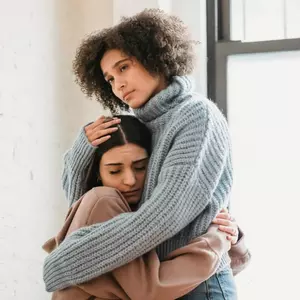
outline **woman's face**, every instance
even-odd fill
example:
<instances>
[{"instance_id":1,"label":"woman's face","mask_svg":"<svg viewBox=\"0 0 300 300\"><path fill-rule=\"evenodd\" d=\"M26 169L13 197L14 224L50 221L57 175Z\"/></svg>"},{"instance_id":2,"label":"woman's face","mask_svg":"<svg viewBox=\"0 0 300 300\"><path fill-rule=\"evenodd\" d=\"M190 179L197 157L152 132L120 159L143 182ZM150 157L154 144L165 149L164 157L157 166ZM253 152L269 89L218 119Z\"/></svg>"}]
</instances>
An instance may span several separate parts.
<instances>
[{"instance_id":1,"label":"woman's face","mask_svg":"<svg viewBox=\"0 0 300 300\"><path fill-rule=\"evenodd\" d=\"M149 73L134 57L130 57L124 54L120 50L114 49L112 50L108 50L103 56L100 62L100 66L106 81L111 85L113 93L121 100L127 104L132 108L138 108L142 106L153 96L162 90L166 87L166 82L162 76L158 75L155 76Z\"/></svg>"},{"instance_id":2,"label":"woman's face","mask_svg":"<svg viewBox=\"0 0 300 300\"><path fill-rule=\"evenodd\" d=\"M100 161L99 170L100 178L104 186L115 188L121 192L130 205L138 203L141 197L143 189L148 163L148 155L146 150L134 144L130 143L122 146L115 147L104 153Z\"/></svg>"}]
</instances>

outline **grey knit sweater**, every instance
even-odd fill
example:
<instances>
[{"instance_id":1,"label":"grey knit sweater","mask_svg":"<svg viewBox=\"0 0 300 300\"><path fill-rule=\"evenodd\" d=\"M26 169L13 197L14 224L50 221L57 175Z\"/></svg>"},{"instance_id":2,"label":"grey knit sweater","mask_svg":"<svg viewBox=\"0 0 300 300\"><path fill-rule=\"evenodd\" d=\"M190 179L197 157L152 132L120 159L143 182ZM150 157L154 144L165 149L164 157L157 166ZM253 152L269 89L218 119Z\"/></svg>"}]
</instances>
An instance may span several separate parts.
<instances>
[{"instance_id":1,"label":"grey knit sweater","mask_svg":"<svg viewBox=\"0 0 300 300\"><path fill-rule=\"evenodd\" d=\"M204 233L217 213L222 207L227 206L232 183L231 148L226 120L214 104L203 97L193 93L191 80L186 77L174 77L170 85L151 99L141 108L134 110L135 115L152 131L153 151L149 164L148 175L139 211L123 214L107 222L80 229L72 234L54 251L46 259L44 265L44 279L47 291L52 291L87 281L121 266L155 248L162 260L170 252L177 248L185 245L192 239ZM95 149L88 142L82 130L74 145L65 155L65 167L63 175L63 183L64 189L71 204L82 196L84 180ZM229 266L229 259L227 253L221 260L220 270Z\"/></svg>"}]
</instances>

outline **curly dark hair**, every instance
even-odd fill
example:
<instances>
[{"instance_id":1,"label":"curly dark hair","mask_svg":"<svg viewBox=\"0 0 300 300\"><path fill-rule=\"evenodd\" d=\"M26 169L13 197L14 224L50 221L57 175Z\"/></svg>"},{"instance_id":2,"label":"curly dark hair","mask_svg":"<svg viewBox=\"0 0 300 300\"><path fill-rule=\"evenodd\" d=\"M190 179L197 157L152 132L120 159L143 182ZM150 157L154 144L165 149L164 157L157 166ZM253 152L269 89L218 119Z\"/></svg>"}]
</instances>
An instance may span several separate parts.
<instances>
[{"instance_id":1,"label":"curly dark hair","mask_svg":"<svg viewBox=\"0 0 300 300\"><path fill-rule=\"evenodd\" d=\"M77 50L75 58L73 62L73 69L76 77L76 81L86 96L90 97L95 96L96 100L100 102L104 108L108 108L113 113L118 113L120 109L127 110L130 108L113 94L110 84L105 81L100 65L100 61L106 51L112 49L119 49L125 54L136 58L145 68L150 74L162 74L168 82L173 76L190 74L193 69L195 56L194 49L195 41L191 40L187 27L178 17L167 14L161 10L157 9L145 9L145 10L131 17L123 17L121 21L118 25L93 33L84 40Z\"/></svg>"}]
</instances>

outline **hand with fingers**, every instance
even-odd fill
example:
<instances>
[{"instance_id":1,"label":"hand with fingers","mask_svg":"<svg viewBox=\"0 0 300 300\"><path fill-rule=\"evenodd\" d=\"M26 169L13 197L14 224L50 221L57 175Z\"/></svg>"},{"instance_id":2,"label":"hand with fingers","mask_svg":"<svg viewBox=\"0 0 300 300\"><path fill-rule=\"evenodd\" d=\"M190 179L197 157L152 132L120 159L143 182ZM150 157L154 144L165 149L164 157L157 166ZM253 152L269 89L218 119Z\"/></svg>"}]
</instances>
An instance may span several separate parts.
<instances>
[{"instance_id":1,"label":"hand with fingers","mask_svg":"<svg viewBox=\"0 0 300 300\"><path fill-rule=\"evenodd\" d=\"M103 143L109 139L111 137L110 134L118 130L117 126L112 127L113 125L117 125L122 121L118 118L108 118L104 116L102 116L99 118L94 122L90 124L85 127L85 133L89 141L93 146L97 146Z\"/></svg>"},{"instance_id":2,"label":"hand with fingers","mask_svg":"<svg viewBox=\"0 0 300 300\"><path fill-rule=\"evenodd\" d=\"M219 225L219 230L227 234L227 239L232 242L231 243L232 245L237 243L238 239L239 233L238 225L234 219L229 213L227 209L222 209L212 222L213 223Z\"/></svg>"}]
</instances>

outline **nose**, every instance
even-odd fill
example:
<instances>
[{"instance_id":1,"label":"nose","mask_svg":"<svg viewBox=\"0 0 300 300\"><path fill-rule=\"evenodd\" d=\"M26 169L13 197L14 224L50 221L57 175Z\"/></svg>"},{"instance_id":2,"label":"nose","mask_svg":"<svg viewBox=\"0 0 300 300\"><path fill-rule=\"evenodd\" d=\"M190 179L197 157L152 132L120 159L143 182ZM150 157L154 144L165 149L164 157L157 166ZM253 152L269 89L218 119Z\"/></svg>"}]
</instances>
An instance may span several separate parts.
<instances>
[{"instance_id":1,"label":"nose","mask_svg":"<svg viewBox=\"0 0 300 300\"><path fill-rule=\"evenodd\" d=\"M120 78L121 79L117 79L117 81L115 78L116 82L116 87L118 91L122 91L126 86L126 84L125 80L124 80Z\"/></svg>"},{"instance_id":2,"label":"nose","mask_svg":"<svg viewBox=\"0 0 300 300\"><path fill-rule=\"evenodd\" d=\"M127 171L124 175L123 181L124 185L130 186L131 187L135 185L136 183L136 177L134 172L132 171Z\"/></svg>"}]
</instances>

